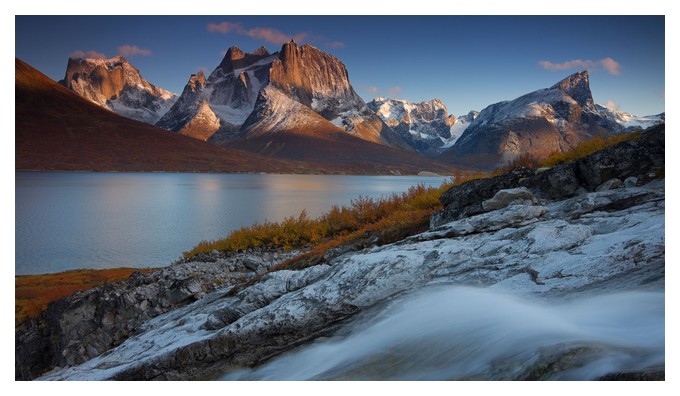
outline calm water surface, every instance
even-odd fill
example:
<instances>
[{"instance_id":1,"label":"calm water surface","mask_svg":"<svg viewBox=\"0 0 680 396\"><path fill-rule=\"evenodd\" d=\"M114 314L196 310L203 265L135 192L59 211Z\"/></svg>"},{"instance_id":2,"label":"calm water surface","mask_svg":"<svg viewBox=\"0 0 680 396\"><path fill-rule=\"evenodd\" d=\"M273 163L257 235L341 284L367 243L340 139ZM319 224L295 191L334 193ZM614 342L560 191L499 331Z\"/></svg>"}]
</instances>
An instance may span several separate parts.
<instances>
[{"instance_id":1,"label":"calm water surface","mask_svg":"<svg viewBox=\"0 0 680 396\"><path fill-rule=\"evenodd\" d=\"M396 176L247 175L220 174L16 172L15 197L15 248L15 275L49 273L81 268L148 267L168 265L201 241L225 237L232 230L266 220L277 221L305 210L312 217L318 216L335 204L344 205L361 196L376 197L406 191L409 186L421 183L438 187L446 178L440 177Z\"/></svg>"}]
</instances>

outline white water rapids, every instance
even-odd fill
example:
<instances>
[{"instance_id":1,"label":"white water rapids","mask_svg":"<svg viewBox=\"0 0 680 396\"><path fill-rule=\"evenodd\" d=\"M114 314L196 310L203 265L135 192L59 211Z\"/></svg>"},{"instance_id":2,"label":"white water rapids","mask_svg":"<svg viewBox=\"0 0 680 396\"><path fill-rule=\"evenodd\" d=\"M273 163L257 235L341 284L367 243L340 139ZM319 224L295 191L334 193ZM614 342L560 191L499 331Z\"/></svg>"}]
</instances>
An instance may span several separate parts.
<instances>
[{"instance_id":1,"label":"white water rapids","mask_svg":"<svg viewBox=\"0 0 680 396\"><path fill-rule=\"evenodd\" d=\"M589 380L609 373L654 367L663 369L665 362L664 292L634 291L602 295L573 297L559 302L522 297L497 290L454 286L438 286L396 299L371 317L366 314L346 326L336 336L319 340L273 359L256 369L241 369L227 373L220 379L229 380L486 380L530 379Z\"/></svg>"}]
</instances>

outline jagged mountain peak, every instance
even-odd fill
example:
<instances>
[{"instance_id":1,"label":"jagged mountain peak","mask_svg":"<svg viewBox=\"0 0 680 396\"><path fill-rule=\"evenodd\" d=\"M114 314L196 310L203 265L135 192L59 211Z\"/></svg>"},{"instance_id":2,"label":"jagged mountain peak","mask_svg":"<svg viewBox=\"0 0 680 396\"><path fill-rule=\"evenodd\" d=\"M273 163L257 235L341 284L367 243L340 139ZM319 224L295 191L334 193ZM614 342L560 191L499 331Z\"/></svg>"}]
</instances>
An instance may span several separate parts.
<instances>
[{"instance_id":1,"label":"jagged mountain peak","mask_svg":"<svg viewBox=\"0 0 680 396\"><path fill-rule=\"evenodd\" d=\"M261 47L253 51L253 55L260 56L269 56L270 54L270 53L266 47L262 46Z\"/></svg>"},{"instance_id":2,"label":"jagged mountain peak","mask_svg":"<svg viewBox=\"0 0 680 396\"><path fill-rule=\"evenodd\" d=\"M580 104L578 105L592 107L594 104L589 83L589 75L587 70L582 70L567 77L555 84L549 89L560 89L566 93Z\"/></svg>"},{"instance_id":3,"label":"jagged mountain peak","mask_svg":"<svg viewBox=\"0 0 680 396\"><path fill-rule=\"evenodd\" d=\"M245 54L238 46L234 45L228 49L225 55L225 58L233 61L245 58Z\"/></svg>"},{"instance_id":4,"label":"jagged mountain peak","mask_svg":"<svg viewBox=\"0 0 680 396\"><path fill-rule=\"evenodd\" d=\"M227 50L223 59L216 69L211 74L209 78L210 80L222 77L226 74L235 70L246 68L270 56L271 55L265 47L261 47L250 53L244 53L238 46L234 45Z\"/></svg>"},{"instance_id":5,"label":"jagged mountain peak","mask_svg":"<svg viewBox=\"0 0 680 396\"><path fill-rule=\"evenodd\" d=\"M149 123L154 123L168 110L177 99L177 95L173 93L155 86L144 79L138 69L122 56L116 56L108 59L90 58L69 58L64 79L60 83L87 100L106 108L126 117Z\"/></svg>"},{"instance_id":6,"label":"jagged mountain peak","mask_svg":"<svg viewBox=\"0 0 680 396\"><path fill-rule=\"evenodd\" d=\"M189 89L193 92L195 92L200 89L204 87L206 83L206 78L203 72L204 71L199 71L195 74L192 74L187 84L185 89Z\"/></svg>"}]
</instances>

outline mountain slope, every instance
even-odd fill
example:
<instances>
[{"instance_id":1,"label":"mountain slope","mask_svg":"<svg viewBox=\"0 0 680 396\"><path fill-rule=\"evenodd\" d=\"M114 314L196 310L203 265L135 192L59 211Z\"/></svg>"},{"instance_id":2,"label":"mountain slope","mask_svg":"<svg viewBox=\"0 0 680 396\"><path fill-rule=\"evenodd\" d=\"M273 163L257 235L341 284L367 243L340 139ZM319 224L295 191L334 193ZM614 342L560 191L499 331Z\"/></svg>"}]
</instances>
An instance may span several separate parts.
<instances>
[{"instance_id":1,"label":"mountain slope","mask_svg":"<svg viewBox=\"0 0 680 396\"><path fill-rule=\"evenodd\" d=\"M29 170L163 171L210 171L239 172L248 171L291 172L300 168L299 164L279 161L232 149L213 145L165 131L147 124L119 116L86 100L53 81L23 61L15 58L15 93L16 111L15 138L16 170Z\"/></svg>"},{"instance_id":2,"label":"mountain slope","mask_svg":"<svg viewBox=\"0 0 680 396\"><path fill-rule=\"evenodd\" d=\"M629 113L597 104L596 105L598 111L606 118L624 127L628 132L637 129L644 129L663 123L665 120L665 112L656 115L640 116L633 115Z\"/></svg>"},{"instance_id":3,"label":"mountain slope","mask_svg":"<svg viewBox=\"0 0 680 396\"><path fill-rule=\"evenodd\" d=\"M513 100L496 103L483 109L451 149L444 152L438 159L448 162L491 169L513 160L521 155L544 157L556 151L567 151L580 142L597 134L604 134L623 131L622 127L604 116L599 112L593 101L589 85L589 77L586 70L571 75L549 88L535 91Z\"/></svg>"},{"instance_id":4,"label":"mountain slope","mask_svg":"<svg viewBox=\"0 0 680 396\"><path fill-rule=\"evenodd\" d=\"M138 70L123 57L119 56L108 59L91 59L69 58L65 78L60 82L66 87L86 99L125 117L153 124L170 108L177 99L177 95L155 86L144 79Z\"/></svg>"}]
</instances>

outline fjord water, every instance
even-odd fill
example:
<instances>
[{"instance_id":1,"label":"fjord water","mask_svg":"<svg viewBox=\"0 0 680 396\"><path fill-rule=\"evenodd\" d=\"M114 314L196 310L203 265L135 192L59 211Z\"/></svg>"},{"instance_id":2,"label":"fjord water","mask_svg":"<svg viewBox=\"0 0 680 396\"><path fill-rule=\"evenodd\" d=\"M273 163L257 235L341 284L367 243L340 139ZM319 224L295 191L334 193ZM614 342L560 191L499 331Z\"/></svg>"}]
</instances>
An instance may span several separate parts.
<instances>
[{"instance_id":1,"label":"fjord water","mask_svg":"<svg viewBox=\"0 0 680 396\"><path fill-rule=\"evenodd\" d=\"M151 267L168 265L201 241L223 238L231 231L258 222L277 221L289 216L297 216L304 209L310 217L316 217L336 204L345 205L360 197L377 197L406 191L410 186L420 184L439 186L445 177L393 176L300 175L241 174L24 172L23 172L15 172L15 275L61 272L70 269L127 267Z\"/></svg>"},{"instance_id":2,"label":"fjord water","mask_svg":"<svg viewBox=\"0 0 680 396\"><path fill-rule=\"evenodd\" d=\"M398 298L388 305L345 325L336 335L283 354L255 369L238 369L221 376L222 380L510 380L523 379L592 380L609 373L641 370L651 367L665 367L664 291L630 291L596 295L585 295L558 301L545 301L490 288L478 288L448 285L433 287Z\"/></svg>"}]
</instances>

